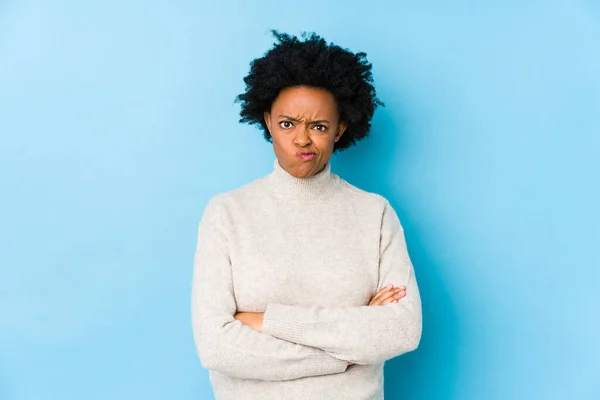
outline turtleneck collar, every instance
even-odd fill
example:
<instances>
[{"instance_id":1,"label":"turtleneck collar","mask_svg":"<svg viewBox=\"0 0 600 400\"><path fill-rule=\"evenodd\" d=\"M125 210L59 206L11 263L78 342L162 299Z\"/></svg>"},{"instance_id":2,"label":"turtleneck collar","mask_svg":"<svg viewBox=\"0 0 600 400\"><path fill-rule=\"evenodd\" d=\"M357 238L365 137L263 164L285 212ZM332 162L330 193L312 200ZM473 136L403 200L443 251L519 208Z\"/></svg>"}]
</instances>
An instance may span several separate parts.
<instances>
[{"instance_id":1,"label":"turtleneck collar","mask_svg":"<svg viewBox=\"0 0 600 400\"><path fill-rule=\"evenodd\" d=\"M274 193L278 196L289 200L308 201L318 199L329 194L331 194L335 191L340 180L339 176L331 172L331 164L329 160L323 170L311 176L304 178L299 178L292 175L281 166L276 158L274 164L273 172L267 176Z\"/></svg>"}]
</instances>

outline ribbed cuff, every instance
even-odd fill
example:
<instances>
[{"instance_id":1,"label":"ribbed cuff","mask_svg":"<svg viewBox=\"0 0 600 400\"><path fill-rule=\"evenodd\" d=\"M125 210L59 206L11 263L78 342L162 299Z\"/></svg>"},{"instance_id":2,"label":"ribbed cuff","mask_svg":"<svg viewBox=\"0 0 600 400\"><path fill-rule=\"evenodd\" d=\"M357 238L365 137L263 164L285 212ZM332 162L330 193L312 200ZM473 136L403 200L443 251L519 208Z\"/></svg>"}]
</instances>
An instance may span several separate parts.
<instances>
[{"instance_id":1,"label":"ribbed cuff","mask_svg":"<svg viewBox=\"0 0 600 400\"><path fill-rule=\"evenodd\" d=\"M314 371L316 376L344 372L348 367L348 361L338 359L325 354L321 356L311 356L304 361L305 362L304 367L305 365L307 371Z\"/></svg>"},{"instance_id":2,"label":"ribbed cuff","mask_svg":"<svg viewBox=\"0 0 600 400\"><path fill-rule=\"evenodd\" d=\"M269 303L267 306L263 316L263 322L261 332L277 338L301 344L299 341L303 334L303 324L295 318L293 311L293 307L273 303Z\"/></svg>"}]
</instances>

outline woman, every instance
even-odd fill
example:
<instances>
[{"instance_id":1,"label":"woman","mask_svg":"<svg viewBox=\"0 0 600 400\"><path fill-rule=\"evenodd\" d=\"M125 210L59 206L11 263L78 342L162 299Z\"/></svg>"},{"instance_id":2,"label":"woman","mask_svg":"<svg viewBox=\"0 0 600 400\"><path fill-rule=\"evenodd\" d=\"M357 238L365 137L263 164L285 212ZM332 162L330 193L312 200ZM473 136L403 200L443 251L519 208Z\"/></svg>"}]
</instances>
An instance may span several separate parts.
<instances>
[{"instance_id":1,"label":"woman","mask_svg":"<svg viewBox=\"0 0 600 400\"><path fill-rule=\"evenodd\" d=\"M249 75L245 79L246 91L237 98L241 103L241 121L259 125L273 146L276 158L272 172L240 188L215 195L207 205L200 223L194 265L192 300L194 338L202 365L208 370L216 400L241 399L383 399L383 365L386 360L417 348L422 334L421 303L414 271L407 250L402 226L394 210L383 196L364 191L350 184L331 171L330 158L333 152L344 150L369 134L371 117L380 102L372 85L371 67L364 53L354 53L326 42L316 34L303 35L302 39L272 31L278 41L263 57L252 61Z\"/></svg>"}]
</instances>

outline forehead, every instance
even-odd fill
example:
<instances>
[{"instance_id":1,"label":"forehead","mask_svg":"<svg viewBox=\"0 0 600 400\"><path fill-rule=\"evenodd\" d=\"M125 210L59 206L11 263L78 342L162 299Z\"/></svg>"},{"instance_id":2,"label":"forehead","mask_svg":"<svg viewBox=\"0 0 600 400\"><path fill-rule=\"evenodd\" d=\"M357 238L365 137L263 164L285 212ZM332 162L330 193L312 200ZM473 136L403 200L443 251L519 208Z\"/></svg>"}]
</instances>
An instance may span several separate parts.
<instances>
[{"instance_id":1,"label":"forehead","mask_svg":"<svg viewBox=\"0 0 600 400\"><path fill-rule=\"evenodd\" d=\"M332 115L337 113L337 106L335 98L332 93L325 89L305 86L294 86L282 89L272 106L272 112L281 112L299 114L325 114Z\"/></svg>"}]
</instances>

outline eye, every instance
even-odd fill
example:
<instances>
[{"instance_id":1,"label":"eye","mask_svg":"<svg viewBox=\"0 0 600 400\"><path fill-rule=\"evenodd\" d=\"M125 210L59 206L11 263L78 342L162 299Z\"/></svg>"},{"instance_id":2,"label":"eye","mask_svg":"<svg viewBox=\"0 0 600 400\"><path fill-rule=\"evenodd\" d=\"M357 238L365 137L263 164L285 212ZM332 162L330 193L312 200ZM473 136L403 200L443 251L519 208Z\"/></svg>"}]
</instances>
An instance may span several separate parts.
<instances>
[{"instance_id":1,"label":"eye","mask_svg":"<svg viewBox=\"0 0 600 400\"><path fill-rule=\"evenodd\" d=\"M294 127L293 126L292 122L288 121L282 121L278 124L284 129L288 129L292 127Z\"/></svg>"},{"instance_id":2,"label":"eye","mask_svg":"<svg viewBox=\"0 0 600 400\"><path fill-rule=\"evenodd\" d=\"M318 124L317 126L316 124L313 128L319 131L325 132L327 130L327 126Z\"/></svg>"}]
</instances>

